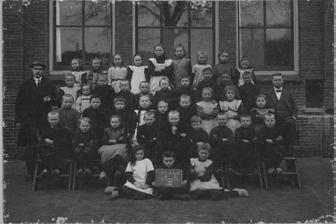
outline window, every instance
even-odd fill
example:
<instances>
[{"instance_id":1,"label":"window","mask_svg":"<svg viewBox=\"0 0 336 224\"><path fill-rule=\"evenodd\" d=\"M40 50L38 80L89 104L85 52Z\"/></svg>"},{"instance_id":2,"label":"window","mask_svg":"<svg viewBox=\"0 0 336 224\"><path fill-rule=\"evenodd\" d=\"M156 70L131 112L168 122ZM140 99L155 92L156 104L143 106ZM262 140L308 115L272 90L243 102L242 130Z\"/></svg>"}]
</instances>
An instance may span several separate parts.
<instances>
[{"instance_id":1,"label":"window","mask_svg":"<svg viewBox=\"0 0 336 224\"><path fill-rule=\"evenodd\" d=\"M243 56L248 56L252 65L254 66L256 70L265 71L291 71L295 70L294 45L294 34L293 11L293 0L261 1L255 1L243 1L239 2L239 33L239 59Z\"/></svg>"},{"instance_id":2,"label":"window","mask_svg":"<svg viewBox=\"0 0 336 224\"><path fill-rule=\"evenodd\" d=\"M69 68L70 64L72 58L77 57L81 58L86 66L88 66L91 59L97 56L103 59L103 65L109 66L112 49L112 42L111 38L112 34L112 5L110 1L97 1L99 2L84 1L56 0L54 3L54 42L53 40L54 46L53 56L54 62L54 69L60 69Z\"/></svg>"},{"instance_id":3,"label":"window","mask_svg":"<svg viewBox=\"0 0 336 224\"><path fill-rule=\"evenodd\" d=\"M214 3L209 1L202 3L206 5L201 6L196 2L194 3L186 1L174 1L170 4L169 1L142 1L137 3L136 12L136 50L146 59L147 59L153 56L153 47L160 42L165 45L167 56L172 58L174 54L174 47L180 43L184 46L192 63L196 63L197 52L200 50L205 50L208 54L208 63L214 63L215 61L214 53L215 41L215 26Z\"/></svg>"}]
</instances>

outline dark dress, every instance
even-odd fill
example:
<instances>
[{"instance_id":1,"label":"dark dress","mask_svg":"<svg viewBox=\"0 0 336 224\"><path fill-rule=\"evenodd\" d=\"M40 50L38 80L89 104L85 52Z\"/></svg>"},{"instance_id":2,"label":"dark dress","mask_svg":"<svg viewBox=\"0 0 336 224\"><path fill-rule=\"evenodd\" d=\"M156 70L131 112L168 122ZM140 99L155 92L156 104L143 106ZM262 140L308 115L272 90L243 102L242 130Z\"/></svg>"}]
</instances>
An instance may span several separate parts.
<instances>
[{"instance_id":1,"label":"dark dress","mask_svg":"<svg viewBox=\"0 0 336 224\"><path fill-rule=\"evenodd\" d=\"M241 171L251 171L251 169L255 168L257 156L257 152L255 147L256 139L256 134L254 129L252 125L248 127L240 127L236 129L235 134L236 142L234 159L235 161L234 167ZM244 142L241 140L247 140L250 142Z\"/></svg>"}]
</instances>

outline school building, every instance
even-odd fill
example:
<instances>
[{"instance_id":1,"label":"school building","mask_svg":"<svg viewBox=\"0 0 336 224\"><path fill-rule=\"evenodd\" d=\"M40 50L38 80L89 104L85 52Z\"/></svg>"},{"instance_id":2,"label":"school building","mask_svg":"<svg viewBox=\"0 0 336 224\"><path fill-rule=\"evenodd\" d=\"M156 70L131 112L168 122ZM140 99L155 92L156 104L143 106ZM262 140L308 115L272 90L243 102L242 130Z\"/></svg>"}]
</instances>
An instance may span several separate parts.
<instances>
[{"instance_id":1,"label":"school building","mask_svg":"<svg viewBox=\"0 0 336 224\"><path fill-rule=\"evenodd\" d=\"M224 49L229 53L233 66L237 65L242 55L248 56L255 69L258 84L264 89L271 84L272 74L280 71L284 76L286 81L285 86L292 91L299 109L298 127L299 139L295 151L301 155L325 154L333 141L334 78L333 73L333 26L334 16L332 0L308 0L208 1L161 1L71 0L56 0L52 1L32 0L13 1L7 0L2 2L3 22L3 41L4 52L3 64L4 98L3 102L4 138L4 148L9 154L16 151L17 130L14 123L15 96L22 81L31 75L29 65L35 57L48 65L47 74L56 84L60 84L65 70L70 70L70 60L74 57L82 58L87 68L91 58L95 56L101 57L105 68L109 68L111 56L116 52L122 55L125 65L131 64L133 55L138 51L147 59L152 56L153 46L160 42L164 43L169 57L172 57L173 47L179 43L184 45L193 63L195 63L197 51L204 50L208 52L210 65L216 63L219 49Z\"/></svg>"}]
</instances>

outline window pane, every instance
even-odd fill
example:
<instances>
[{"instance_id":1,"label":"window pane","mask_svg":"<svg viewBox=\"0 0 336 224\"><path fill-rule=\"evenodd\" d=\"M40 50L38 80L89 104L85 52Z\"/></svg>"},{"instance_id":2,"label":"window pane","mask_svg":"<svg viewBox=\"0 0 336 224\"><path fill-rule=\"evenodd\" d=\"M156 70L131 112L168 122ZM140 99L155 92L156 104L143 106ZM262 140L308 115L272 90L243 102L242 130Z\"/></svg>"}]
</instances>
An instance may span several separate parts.
<instances>
[{"instance_id":1,"label":"window pane","mask_svg":"<svg viewBox=\"0 0 336 224\"><path fill-rule=\"evenodd\" d=\"M291 9L292 1L290 0L278 0L276 1L266 1L266 17L267 25L280 25L291 26Z\"/></svg>"},{"instance_id":2,"label":"window pane","mask_svg":"<svg viewBox=\"0 0 336 224\"><path fill-rule=\"evenodd\" d=\"M171 58L175 57L174 56L174 49L177 44L182 44L188 52L188 36L187 29L164 29L163 32L163 42L165 46L167 56Z\"/></svg>"},{"instance_id":3,"label":"window pane","mask_svg":"<svg viewBox=\"0 0 336 224\"><path fill-rule=\"evenodd\" d=\"M240 14L241 18L240 22L240 26L257 25L263 25L263 1L243 1L241 2L240 3Z\"/></svg>"},{"instance_id":4,"label":"window pane","mask_svg":"<svg viewBox=\"0 0 336 224\"><path fill-rule=\"evenodd\" d=\"M264 35L263 37L264 32L263 29L241 29L240 31L241 47L241 52L240 57L244 56L248 56L250 60L250 62L253 66L255 68L260 69L264 67Z\"/></svg>"},{"instance_id":5,"label":"window pane","mask_svg":"<svg viewBox=\"0 0 336 224\"><path fill-rule=\"evenodd\" d=\"M153 56L153 47L160 42L160 29L158 28L154 29L156 28L150 29L145 28L141 29L138 29L138 52L143 56L144 60L146 60Z\"/></svg>"},{"instance_id":6,"label":"window pane","mask_svg":"<svg viewBox=\"0 0 336 224\"><path fill-rule=\"evenodd\" d=\"M198 27L212 27L213 25L213 3L211 2L206 2L205 9L207 10L203 10L191 9L191 26Z\"/></svg>"},{"instance_id":7,"label":"window pane","mask_svg":"<svg viewBox=\"0 0 336 224\"><path fill-rule=\"evenodd\" d=\"M139 6L138 9L138 25L141 26L160 26L160 11L159 7L156 6L155 3L148 1L144 1L142 2L138 2Z\"/></svg>"},{"instance_id":8,"label":"window pane","mask_svg":"<svg viewBox=\"0 0 336 224\"><path fill-rule=\"evenodd\" d=\"M84 24L87 25L104 25L109 26L111 23L111 13L110 2L106 1L101 1L95 2L85 1L85 20Z\"/></svg>"},{"instance_id":9,"label":"window pane","mask_svg":"<svg viewBox=\"0 0 336 224\"><path fill-rule=\"evenodd\" d=\"M56 25L81 25L82 21L82 2L80 1L61 1L57 0L56 3Z\"/></svg>"},{"instance_id":10,"label":"window pane","mask_svg":"<svg viewBox=\"0 0 336 224\"><path fill-rule=\"evenodd\" d=\"M197 52L201 50L207 52L208 54L208 61L209 65L214 63L213 58L213 34L212 29L192 29L191 32L191 56L192 64L198 63L197 62Z\"/></svg>"},{"instance_id":11,"label":"window pane","mask_svg":"<svg viewBox=\"0 0 336 224\"><path fill-rule=\"evenodd\" d=\"M105 66L109 66L110 62L111 50L111 28L107 27L105 28L85 28L85 37L84 35L85 40L86 62L87 66L89 64L89 60L96 56L101 58L103 61L103 65Z\"/></svg>"},{"instance_id":12,"label":"window pane","mask_svg":"<svg viewBox=\"0 0 336 224\"><path fill-rule=\"evenodd\" d=\"M56 42L55 51L55 59L56 65L58 65L69 66L70 64L71 59L75 57L82 57L82 35L81 28L68 28L61 27L63 28L56 28L56 33L55 37L56 39L55 44Z\"/></svg>"},{"instance_id":13,"label":"window pane","mask_svg":"<svg viewBox=\"0 0 336 224\"><path fill-rule=\"evenodd\" d=\"M291 30L289 29L267 29L266 32L265 60L266 64L266 65L275 66L289 66L289 68L293 69L293 50L291 34Z\"/></svg>"}]
</instances>

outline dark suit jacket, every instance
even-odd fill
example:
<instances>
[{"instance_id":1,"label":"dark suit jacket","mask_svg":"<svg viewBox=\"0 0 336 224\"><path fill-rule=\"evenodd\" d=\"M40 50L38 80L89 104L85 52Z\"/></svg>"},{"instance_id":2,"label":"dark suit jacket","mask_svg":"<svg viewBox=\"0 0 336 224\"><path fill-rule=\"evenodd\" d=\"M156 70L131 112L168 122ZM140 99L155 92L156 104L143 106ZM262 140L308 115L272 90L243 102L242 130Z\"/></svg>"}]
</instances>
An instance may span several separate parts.
<instances>
[{"instance_id":1,"label":"dark suit jacket","mask_svg":"<svg viewBox=\"0 0 336 224\"><path fill-rule=\"evenodd\" d=\"M286 120L291 119L292 121L292 117L297 117L297 107L295 103L294 99L290 92L287 89L283 88L282 89L280 100L278 100L275 91L273 87L267 92L267 103L269 107L274 108L275 112L276 115L280 118L286 121Z\"/></svg>"}]
</instances>

